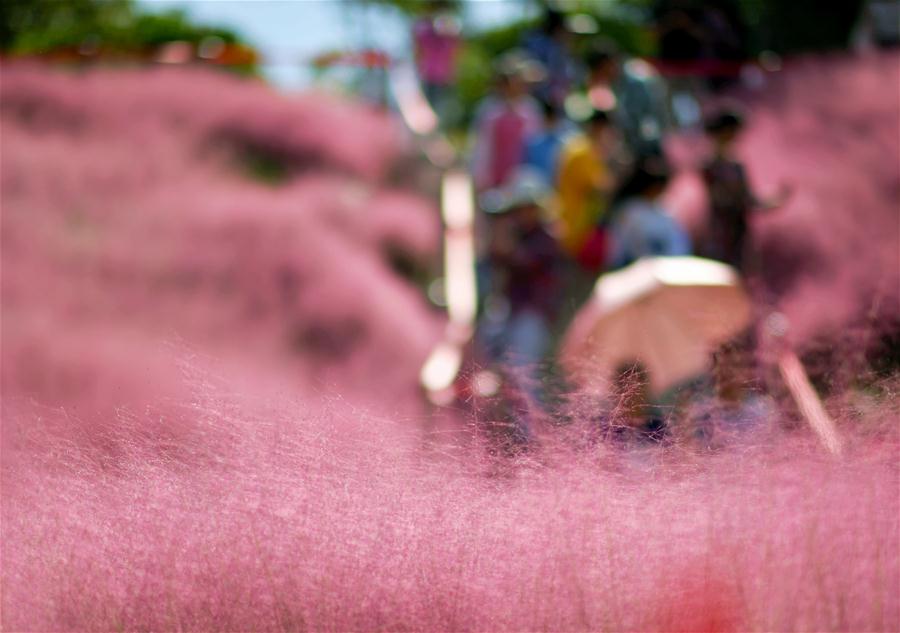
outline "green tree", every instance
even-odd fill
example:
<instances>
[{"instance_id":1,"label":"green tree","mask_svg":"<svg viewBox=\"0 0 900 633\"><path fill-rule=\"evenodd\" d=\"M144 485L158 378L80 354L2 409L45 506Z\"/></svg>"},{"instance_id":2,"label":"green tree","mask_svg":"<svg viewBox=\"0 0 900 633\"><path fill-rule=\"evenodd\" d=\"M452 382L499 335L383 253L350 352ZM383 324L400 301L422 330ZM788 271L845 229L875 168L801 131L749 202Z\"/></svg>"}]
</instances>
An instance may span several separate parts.
<instances>
[{"instance_id":1,"label":"green tree","mask_svg":"<svg viewBox=\"0 0 900 633\"><path fill-rule=\"evenodd\" d=\"M409 16L417 16L434 9L449 10L459 10L462 6L462 0L354 0L360 4L370 4L387 6L396 8L403 13Z\"/></svg>"},{"instance_id":2,"label":"green tree","mask_svg":"<svg viewBox=\"0 0 900 633\"><path fill-rule=\"evenodd\" d=\"M1 0L0 5L0 51L15 54L41 54L64 48L77 48L87 43L104 50L121 51L142 50L174 41L185 41L196 44L209 37L216 37L229 44L239 43L238 35L229 29L193 24L182 11L175 10L162 13L141 12L132 0Z\"/></svg>"},{"instance_id":3,"label":"green tree","mask_svg":"<svg viewBox=\"0 0 900 633\"><path fill-rule=\"evenodd\" d=\"M28 52L60 42L73 43L106 27L127 22L133 14L132 0L110 0L106 1L88 0L3 0L0 4L0 50L17 52L24 49Z\"/></svg>"}]
</instances>

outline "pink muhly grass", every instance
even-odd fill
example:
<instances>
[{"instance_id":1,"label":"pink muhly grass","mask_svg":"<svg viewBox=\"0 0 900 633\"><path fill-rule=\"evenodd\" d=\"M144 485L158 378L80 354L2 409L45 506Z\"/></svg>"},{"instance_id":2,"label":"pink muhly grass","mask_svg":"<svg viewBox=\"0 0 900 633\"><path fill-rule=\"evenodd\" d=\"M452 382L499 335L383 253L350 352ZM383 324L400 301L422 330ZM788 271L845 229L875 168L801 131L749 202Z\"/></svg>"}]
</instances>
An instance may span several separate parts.
<instances>
[{"instance_id":1,"label":"pink muhly grass","mask_svg":"<svg viewBox=\"0 0 900 633\"><path fill-rule=\"evenodd\" d=\"M417 372L442 326L414 287L391 270L391 250L400 250L424 267L434 265L437 236L434 208L385 180L399 148L395 129L381 116L323 95L287 100L258 85L196 71L95 71L77 79L36 67L3 66L2 84L2 409L0 625L5 630L897 630L900 626L900 516L896 377L834 394L830 404L848 444L842 460L825 455L806 430L779 419L771 436L710 453L679 443L664 449L627 453L590 441L597 404L573 397L570 427L541 429L542 447L521 457L497 460L482 452L471 419L450 411L451 424L423 432L432 422L415 387ZM836 302L839 324L876 333L896 304L886 300L872 318L870 271L891 257L891 183L866 143L845 138L870 116L877 117L866 139L889 127L874 77L897 62L885 59L807 61L784 73L782 90L796 90L783 121L767 113L766 98L744 141L752 172L764 187L785 174L807 191L782 214L760 220L760 240L772 253L791 244L847 273L838 279L805 267L775 289L800 344L837 338L808 302ZM268 149L291 165L290 178L275 188L243 179L230 161L247 144ZM769 144L780 127L803 138L835 137L853 152L839 164L820 146ZM850 87L810 119L802 109L834 83ZM858 194L866 200L853 227L842 219ZM826 184L810 163L822 154L834 181ZM795 158L766 173L782 151ZM840 345L833 362L855 362Z\"/></svg>"},{"instance_id":2,"label":"pink muhly grass","mask_svg":"<svg viewBox=\"0 0 900 633\"><path fill-rule=\"evenodd\" d=\"M71 423L55 437L37 428L19 432L30 437L6 446L4 481L4 626L13 629L340 629L518 630L539 628L657 630L891 630L898 621L898 521L896 428L877 443L860 442L844 462L831 461L806 439L784 437L774 446L693 460L669 452L618 467L612 454L559 452L566 466L523 465L500 479L483 477L473 455L461 461L422 460L411 428L347 410L288 402L262 416L215 392L203 394L195 407L172 415L156 434L143 416L119 415L113 428L81 428ZM5 421L5 437L16 434Z\"/></svg>"}]
</instances>

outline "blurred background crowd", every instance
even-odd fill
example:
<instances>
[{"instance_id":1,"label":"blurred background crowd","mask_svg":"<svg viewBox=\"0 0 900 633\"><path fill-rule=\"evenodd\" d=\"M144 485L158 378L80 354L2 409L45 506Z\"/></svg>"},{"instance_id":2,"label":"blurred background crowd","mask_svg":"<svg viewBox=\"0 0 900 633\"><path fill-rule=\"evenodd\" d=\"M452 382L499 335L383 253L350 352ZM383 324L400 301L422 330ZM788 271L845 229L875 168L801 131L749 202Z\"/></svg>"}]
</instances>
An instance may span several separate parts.
<instances>
[{"instance_id":1,"label":"blurred background crowd","mask_svg":"<svg viewBox=\"0 0 900 633\"><path fill-rule=\"evenodd\" d=\"M460 96L458 67L464 59L466 36L457 17L459 6L440 0L419 5L422 14L413 25L414 56L421 85L443 128L462 147L478 198L477 232L479 311L476 339L489 362L505 363L519 370L505 375L531 403L546 403L549 372L565 343L588 348L590 339L572 343L572 319L589 301L597 278L646 258L696 256L726 264L740 276L736 283L753 288L759 314L770 300L760 282L764 260L751 238L754 215L778 210L790 200L794 186L782 180L772 191L757 191L736 148L744 126L743 101L766 84L767 76L782 69L782 56L805 48L854 46L860 49L896 45L896 7L875 3L818 11L796 7L783 16L784 4L681 1L645 3L544 3L533 21L509 29L483 66L489 73L485 96L469 104ZM670 342L679 336L679 313L706 309L725 321L728 307L700 294L693 307L656 305L655 324L623 334L633 349L664 328L670 340L648 353L623 354L609 384L619 424L613 434L631 433L658 441L690 390L689 381L663 380L660 368L647 369L648 358L670 355L661 365L676 365L687 352ZM759 398L764 389L754 366L756 325L745 323L746 340L717 353L708 395L692 398L713 403L719 423L729 418L745 430L770 418L773 410ZM694 173L703 218L691 225L683 201L674 196L673 179ZM530 436L528 414L511 413L521 439Z\"/></svg>"}]
</instances>

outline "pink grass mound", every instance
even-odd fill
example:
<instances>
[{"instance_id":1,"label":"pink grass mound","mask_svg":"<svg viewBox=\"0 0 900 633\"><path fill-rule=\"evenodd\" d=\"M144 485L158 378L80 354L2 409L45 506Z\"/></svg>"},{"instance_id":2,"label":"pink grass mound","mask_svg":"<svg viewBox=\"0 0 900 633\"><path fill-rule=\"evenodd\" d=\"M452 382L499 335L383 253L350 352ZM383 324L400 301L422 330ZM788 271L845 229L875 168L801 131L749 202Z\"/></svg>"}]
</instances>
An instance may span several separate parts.
<instances>
[{"instance_id":1,"label":"pink grass mound","mask_svg":"<svg viewBox=\"0 0 900 633\"><path fill-rule=\"evenodd\" d=\"M864 326L900 320L900 270L897 266L900 240L900 93L888 87L900 83L900 55L882 52L857 58L801 59L790 63L753 104L753 117L742 147L760 191L774 192L784 183L795 191L787 205L759 218L758 229L765 275L776 284L783 283L786 270L794 272L789 286L780 288L782 309L790 318L800 341L825 332L832 333L850 324Z\"/></svg>"},{"instance_id":2,"label":"pink grass mound","mask_svg":"<svg viewBox=\"0 0 900 633\"><path fill-rule=\"evenodd\" d=\"M171 340L271 365L277 358L291 362L280 370L297 374L297 381L325 388L339 378L345 389L352 380L415 394L414 376L438 333L440 324L414 285L393 272L397 252L424 267L432 263L438 243L437 212L420 196L393 189L385 177L401 150L395 123L384 115L325 96L286 99L257 84L205 72L121 71L72 75L16 65L3 67L3 283L5 360L19 358L36 337L50 336L42 344L54 350L53 338L84 340L71 330L107 328L110 342L145 337L151 344ZM288 170L280 186L262 185L242 175L244 158L262 156ZM4 363L4 380L16 383L23 377L17 364Z\"/></svg>"}]
</instances>

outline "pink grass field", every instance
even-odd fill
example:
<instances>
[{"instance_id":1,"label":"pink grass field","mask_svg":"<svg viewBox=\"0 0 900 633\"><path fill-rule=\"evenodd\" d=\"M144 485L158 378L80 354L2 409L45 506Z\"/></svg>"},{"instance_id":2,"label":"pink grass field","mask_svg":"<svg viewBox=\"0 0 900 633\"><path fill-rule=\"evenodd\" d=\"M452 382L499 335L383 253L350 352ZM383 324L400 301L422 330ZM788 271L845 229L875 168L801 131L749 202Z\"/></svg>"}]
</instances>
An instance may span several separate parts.
<instances>
[{"instance_id":1,"label":"pink grass field","mask_svg":"<svg viewBox=\"0 0 900 633\"><path fill-rule=\"evenodd\" d=\"M2 462L0 466L0 628L5 631L357 630L900 631L900 438L897 376L869 369L883 339L900 321L900 124L900 57L794 59L748 102L753 115L741 145L757 188L770 191L786 180L797 192L786 207L761 218L755 228L767 262L757 295L790 318L790 338L806 360L847 445L842 458L828 456L804 426L780 418L773 438L710 454L682 445L630 455L573 440L594 412L578 407L571 432L549 433L540 451L496 465L469 432L472 420L436 423L417 388L418 370L442 331L443 319L390 263L397 251L424 268L438 262L439 226L433 203L407 188L396 172L408 149L396 123L381 113L322 94L286 98L256 83L198 70L98 70L74 72L5 63L0 70L0 185L2 292ZM250 179L238 162L248 152L277 158L289 171L277 186Z\"/></svg>"}]
</instances>

